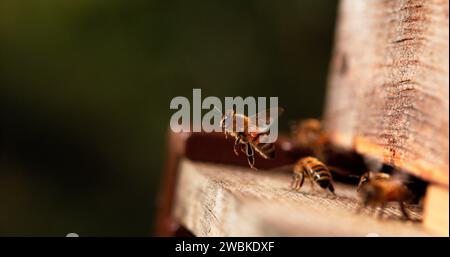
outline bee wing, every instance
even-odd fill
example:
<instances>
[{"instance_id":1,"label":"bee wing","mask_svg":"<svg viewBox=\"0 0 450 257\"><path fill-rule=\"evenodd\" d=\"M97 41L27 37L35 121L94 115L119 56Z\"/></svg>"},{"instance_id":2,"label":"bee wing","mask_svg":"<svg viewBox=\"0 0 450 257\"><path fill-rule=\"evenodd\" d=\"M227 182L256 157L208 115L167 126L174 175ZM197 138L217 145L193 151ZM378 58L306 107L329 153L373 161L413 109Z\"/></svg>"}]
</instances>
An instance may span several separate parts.
<instances>
[{"instance_id":1,"label":"bee wing","mask_svg":"<svg viewBox=\"0 0 450 257\"><path fill-rule=\"evenodd\" d=\"M406 185L414 182L411 176L411 175L408 174L404 172L396 171L398 172L394 172L391 176L391 180L397 181L401 182Z\"/></svg>"},{"instance_id":2,"label":"bee wing","mask_svg":"<svg viewBox=\"0 0 450 257\"><path fill-rule=\"evenodd\" d=\"M268 131L272 125L275 120L284 112L284 109L280 107L273 107L260 112L253 115L249 117L249 130L250 132L259 133L263 133ZM272 112L276 113L275 117L271 117Z\"/></svg>"},{"instance_id":3,"label":"bee wing","mask_svg":"<svg viewBox=\"0 0 450 257\"><path fill-rule=\"evenodd\" d=\"M225 114L229 117L226 121L225 120L224 126L227 131L231 131L240 132L245 131L245 127L247 123L247 121L246 123L247 117L245 115L237 113L232 113L234 112L230 111Z\"/></svg>"}]
</instances>

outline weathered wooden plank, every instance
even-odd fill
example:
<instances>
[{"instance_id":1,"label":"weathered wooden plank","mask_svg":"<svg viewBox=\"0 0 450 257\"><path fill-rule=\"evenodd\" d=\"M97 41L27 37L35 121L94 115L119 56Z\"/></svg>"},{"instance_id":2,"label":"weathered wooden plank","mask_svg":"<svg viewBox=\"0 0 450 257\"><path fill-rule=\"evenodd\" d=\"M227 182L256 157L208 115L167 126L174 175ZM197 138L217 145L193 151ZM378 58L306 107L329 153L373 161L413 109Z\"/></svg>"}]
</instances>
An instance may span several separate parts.
<instances>
[{"instance_id":1,"label":"weathered wooden plank","mask_svg":"<svg viewBox=\"0 0 450 257\"><path fill-rule=\"evenodd\" d=\"M401 214L396 205L390 206L385 210L385 217L382 221L370 214L369 210L365 210L359 214L355 213L359 206L354 187L341 184L336 185L336 196L324 192L319 189L313 193L307 182L301 192L293 192L289 187L291 175L285 172L255 171L240 167L195 162L185 159L181 161L175 198L174 215L184 226L198 236L363 236L370 235L393 236L433 235L422 229L421 223L400 221ZM415 219L421 219L420 209L410 207L409 211Z\"/></svg>"},{"instance_id":2,"label":"weathered wooden plank","mask_svg":"<svg viewBox=\"0 0 450 257\"><path fill-rule=\"evenodd\" d=\"M378 158L386 163L402 168L426 180L448 186L449 176L449 0L401 0L397 1L375 0L343 0L340 7L334 54L331 66L325 116L325 124L333 142L338 145L354 149L363 154Z\"/></svg>"}]
</instances>

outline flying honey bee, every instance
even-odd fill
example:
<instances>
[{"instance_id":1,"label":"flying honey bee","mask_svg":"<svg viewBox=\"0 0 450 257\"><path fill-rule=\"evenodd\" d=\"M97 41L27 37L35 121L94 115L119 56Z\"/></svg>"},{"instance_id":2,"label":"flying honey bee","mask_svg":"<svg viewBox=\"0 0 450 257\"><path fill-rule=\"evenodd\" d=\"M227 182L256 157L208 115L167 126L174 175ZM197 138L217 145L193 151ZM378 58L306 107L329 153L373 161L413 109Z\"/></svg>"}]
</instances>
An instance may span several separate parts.
<instances>
[{"instance_id":1,"label":"flying honey bee","mask_svg":"<svg viewBox=\"0 0 450 257\"><path fill-rule=\"evenodd\" d=\"M367 184L371 181L377 181L388 180L392 177L389 174L381 172L373 172L369 171L361 175L357 188L357 192L359 192L363 186Z\"/></svg>"},{"instance_id":2,"label":"flying honey bee","mask_svg":"<svg viewBox=\"0 0 450 257\"><path fill-rule=\"evenodd\" d=\"M297 146L311 149L313 154L320 159L324 161L324 150L325 146L328 142L328 138L327 134L323 131L323 126L320 120L311 118L311 119L300 120L293 125L291 129L294 142Z\"/></svg>"},{"instance_id":3,"label":"flying honey bee","mask_svg":"<svg viewBox=\"0 0 450 257\"><path fill-rule=\"evenodd\" d=\"M365 181L367 182L360 183L359 193L364 207L369 206L373 208L379 206L381 209L379 213L379 217L381 218L383 214L383 211L387 203L392 202L398 202L401 211L405 219L409 219L409 215L407 213L405 209L404 203L410 201L414 196L412 192L408 188L402 180L383 177L378 177L378 179L370 179ZM363 180L363 177L360 178Z\"/></svg>"},{"instance_id":4,"label":"flying honey bee","mask_svg":"<svg viewBox=\"0 0 450 257\"><path fill-rule=\"evenodd\" d=\"M318 184L322 189L327 189L334 194L333 179L331 174L327 166L314 157L306 157L299 160L294 166L293 173L294 171L291 187L292 188L298 191L300 190L303 184L305 177L307 177L310 181L312 188L314 188L314 183Z\"/></svg>"},{"instance_id":5,"label":"flying honey bee","mask_svg":"<svg viewBox=\"0 0 450 257\"><path fill-rule=\"evenodd\" d=\"M237 113L233 110L225 112L220 122L221 127L224 132L226 137L229 135L235 139L234 148L234 152L238 157L239 153L239 149L246 155L249 166L253 169L256 169L255 164L255 152L265 159L273 159L275 156L275 145L272 143L266 143L260 142L260 137L263 135L267 135L271 125L273 124L275 117L270 117L269 114L275 111L279 116L284 110L278 106L274 108L271 108L251 116L245 116L247 115ZM267 117L264 119L260 117Z\"/></svg>"}]
</instances>

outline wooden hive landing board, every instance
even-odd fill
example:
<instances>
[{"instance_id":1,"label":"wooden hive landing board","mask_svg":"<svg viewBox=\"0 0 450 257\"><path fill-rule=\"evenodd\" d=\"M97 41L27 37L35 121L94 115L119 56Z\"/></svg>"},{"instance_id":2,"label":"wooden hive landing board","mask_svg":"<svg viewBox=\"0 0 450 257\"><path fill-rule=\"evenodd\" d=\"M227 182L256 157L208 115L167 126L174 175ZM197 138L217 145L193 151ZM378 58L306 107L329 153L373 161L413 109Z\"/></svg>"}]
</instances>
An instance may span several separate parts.
<instances>
[{"instance_id":1,"label":"wooden hive landing board","mask_svg":"<svg viewBox=\"0 0 450 257\"><path fill-rule=\"evenodd\" d=\"M392 236L421 236L434 235L424 229L420 222L402 221L400 212L396 204L390 205L386 208L382 221L373 215L370 210L365 209L357 214L359 204L354 186L336 183L336 197L317 188L313 193L309 184L305 183L301 192L293 192L289 187L291 176L287 173L268 171L253 171L246 168L189 161L185 159L181 162L175 198L174 215L183 225L197 236L365 236L369 235ZM412 217L418 220L422 219L420 209L410 205L408 210Z\"/></svg>"}]
</instances>

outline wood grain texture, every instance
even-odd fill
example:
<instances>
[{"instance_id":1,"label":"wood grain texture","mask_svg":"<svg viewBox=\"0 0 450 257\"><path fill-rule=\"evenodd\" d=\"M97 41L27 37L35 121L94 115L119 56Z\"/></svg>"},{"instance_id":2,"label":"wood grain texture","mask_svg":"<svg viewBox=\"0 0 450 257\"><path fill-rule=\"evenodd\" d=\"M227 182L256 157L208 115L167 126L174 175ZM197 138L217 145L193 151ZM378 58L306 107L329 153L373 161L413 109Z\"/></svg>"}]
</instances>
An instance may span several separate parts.
<instances>
[{"instance_id":1,"label":"wood grain texture","mask_svg":"<svg viewBox=\"0 0 450 257\"><path fill-rule=\"evenodd\" d=\"M432 235L423 229L420 223L411 221L405 222L400 220L401 214L396 205L388 206L384 213L385 217L382 221L372 215L371 210L364 210L358 214L359 203L356 197L354 187L341 184L336 185L337 197L320 190L312 191L307 182L301 192L295 192L289 189L291 174L281 172L263 171L253 171L241 167L195 162L186 159L181 162L178 183L175 198L174 215L185 227L198 236L364 236L369 235L392 236L409 236ZM420 209L410 206L408 210L414 219L421 219Z\"/></svg>"},{"instance_id":2,"label":"wood grain texture","mask_svg":"<svg viewBox=\"0 0 450 257\"><path fill-rule=\"evenodd\" d=\"M325 126L335 144L349 148L353 148L362 154L378 158L386 163L396 166L427 180L448 186L449 176L449 0L363 0L359 1L343 0L340 6L335 46L328 86L325 116Z\"/></svg>"}]
</instances>

